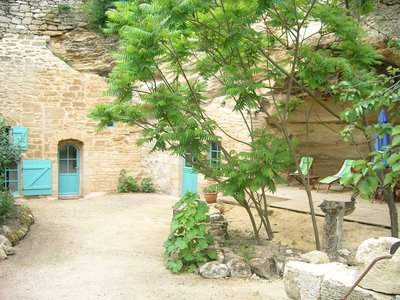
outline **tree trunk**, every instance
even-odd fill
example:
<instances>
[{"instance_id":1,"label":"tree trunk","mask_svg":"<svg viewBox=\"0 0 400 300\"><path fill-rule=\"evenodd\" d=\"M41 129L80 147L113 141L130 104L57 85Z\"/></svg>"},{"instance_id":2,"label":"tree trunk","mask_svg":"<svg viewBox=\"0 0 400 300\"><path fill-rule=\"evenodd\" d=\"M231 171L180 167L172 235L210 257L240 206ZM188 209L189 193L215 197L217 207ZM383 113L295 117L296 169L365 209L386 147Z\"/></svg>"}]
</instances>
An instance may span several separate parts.
<instances>
[{"instance_id":1,"label":"tree trunk","mask_svg":"<svg viewBox=\"0 0 400 300\"><path fill-rule=\"evenodd\" d=\"M395 198L396 198L395 194L395 190L393 190L390 188L384 188L383 193L384 191L384 197L389 209L390 219L391 229L391 233L392 237L400 238L399 237L399 230L398 215L397 208L395 202Z\"/></svg>"}]
</instances>

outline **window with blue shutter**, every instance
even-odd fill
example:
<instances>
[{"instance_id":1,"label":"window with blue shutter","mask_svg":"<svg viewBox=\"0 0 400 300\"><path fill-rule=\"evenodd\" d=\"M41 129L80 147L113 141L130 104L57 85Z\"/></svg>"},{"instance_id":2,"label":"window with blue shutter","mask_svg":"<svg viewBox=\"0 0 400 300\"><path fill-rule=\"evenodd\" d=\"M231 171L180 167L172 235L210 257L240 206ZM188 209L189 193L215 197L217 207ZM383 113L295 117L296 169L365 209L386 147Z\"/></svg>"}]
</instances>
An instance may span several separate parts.
<instances>
[{"instance_id":1,"label":"window with blue shutter","mask_svg":"<svg viewBox=\"0 0 400 300\"><path fill-rule=\"evenodd\" d=\"M28 140L27 138L28 132L27 128L23 127L16 127L12 129L13 133L13 141L14 145L18 145L19 146L21 150L27 150L28 148Z\"/></svg>"},{"instance_id":2,"label":"window with blue shutter","mask_svg":"<svg viewBox=\"0 0 400 300\"><path fill-rule=\"evenodd\" d=\"M51 164L51 160L23 160L22 172L23 176L23 193L25 196L42 195L50 195L52 192L52 187Z\"/></svg>"}]
</instances>

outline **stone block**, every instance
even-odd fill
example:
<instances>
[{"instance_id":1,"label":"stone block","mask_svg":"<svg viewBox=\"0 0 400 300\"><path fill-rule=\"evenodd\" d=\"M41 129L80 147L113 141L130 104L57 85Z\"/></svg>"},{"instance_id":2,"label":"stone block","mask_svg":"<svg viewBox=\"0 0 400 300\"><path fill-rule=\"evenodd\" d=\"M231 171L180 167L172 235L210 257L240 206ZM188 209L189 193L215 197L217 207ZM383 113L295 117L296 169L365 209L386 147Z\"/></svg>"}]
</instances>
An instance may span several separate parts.
<instances>
[{"instance_id":1,"label":"stone block","mask_svg":"<svg viewBox=\"0 0 400 300\"><path fill-rule=\"evenodd\" d=\"M343 268L336 271L330 272L325 276L321 286L321 300L342 299L347 292L358 278L360 271L360 269L356 267L346 267L348 268ZM392 296L386 295L358 287L356 287L349 296L348 300L388 300L393 299Z\"/></svg>"},{"instance_id":2,"label":"stone block","mask_svg":"<svg viewBox=\"0 0 400 300\"><path fill-rule=\"evenodd\" d=\"M361 287L388 294L400 294L400 251L398 250L391 259L379 260L372 268L360 283ZM369 239L363 242L358 248L356 256L356 260L363 268L367 268L369 265L375 258L389 255L390 247L396 242L400 241L400 239L389 237L381 237L377 239Z\"/></svg>"},{"instance_id":3,"label":"stone block","mask_svg":"<svg viewBox=\"0 0 400 300\"><path fill-rule=\"evenodd\" d=\"M326 274L345 268L345 265L339 263L317 264L313 264L297 261L291 261L286 264L284 272L284 284L286 293L290 299L309 300L316 300L321 298L321 285Z\"/></svg>"}]
</instances>

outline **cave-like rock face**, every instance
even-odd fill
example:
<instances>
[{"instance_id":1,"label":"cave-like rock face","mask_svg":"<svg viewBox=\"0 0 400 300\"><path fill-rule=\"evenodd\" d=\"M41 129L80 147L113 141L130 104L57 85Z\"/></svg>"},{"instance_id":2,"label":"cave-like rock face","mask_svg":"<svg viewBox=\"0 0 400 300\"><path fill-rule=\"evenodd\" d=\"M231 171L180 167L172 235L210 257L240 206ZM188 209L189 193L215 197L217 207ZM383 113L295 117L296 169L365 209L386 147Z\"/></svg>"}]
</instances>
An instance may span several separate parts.
<instances>
[{"instance_id":1,"label":"cave-like rock face","mask_svg":"<svg viewBox=\"0 0 400 300\"><path fill-rule=\"evenodd\" d=\"M89 72L96 73L102 76L106 76L110 72L114 65L114 61L112 58L112 52L115 51L118 46L118 38L114 35L111 36L89 30L84 27L78 27L78 28L61 36L51 38L49 46L51 51L57 56L61 58L72 66L75 70L82 72Z\"/></svg>"},{"instance_id":2,"label":"cave-like rock face","mask_svg":"<svg viewBox=\"0 0 400 300\"><path fill-rule=\"evenodd\" d=\"M374 11L361 19L362 25L367 34L366 42L374 46L383 57L383 61L391 65L400 66L400 51L399 47L394 46L391 42L400 40L400 20L399 16L400 8L400 0L384 0L379 3L377 3Z\"/></svg>"}]
</instances>

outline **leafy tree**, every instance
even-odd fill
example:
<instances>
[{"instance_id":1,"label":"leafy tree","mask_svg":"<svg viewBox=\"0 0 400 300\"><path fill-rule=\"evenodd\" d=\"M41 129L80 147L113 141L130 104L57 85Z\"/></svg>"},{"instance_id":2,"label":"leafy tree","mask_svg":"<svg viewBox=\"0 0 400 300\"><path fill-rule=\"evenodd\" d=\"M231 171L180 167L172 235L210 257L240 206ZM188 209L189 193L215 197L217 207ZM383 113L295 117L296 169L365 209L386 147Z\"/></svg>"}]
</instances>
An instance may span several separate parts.
<instances>
[{"instance_id":1,"label":"leafy tree","mask_svg":"<svg viewBox=\"0 0 400 300\"><path fill-rule=\"evenodd\" d=\"M0 114L0 191L4 191L5 187L3 183L5 176L5 169L10 166L10 164L20 159L20 150L18 146L10 142L10 129L7 125L6 121Z\"/></svg>"},{"instance_id":2,"label":"leafy tree","mask_svg":"<svg viewBox=\"0 0 400 300\"><path fill-rule=\"evenodd\" d=\"M218 183L219 189L235 198L248 212L257 239L259 230L249 206L254 205L269 238L272 238L272 231L268 222L265 189L275 191L275 183L280 180L279 174L288 167L290 157L301 174L297 154L287 124L289 114L307 100L321 106L340 120L340 115L329 109L321 98L330 94L332 85L362 77L372 71L379 58L374 50L361 42L362 35L358 23L344 7L336 1L324 1L308 0L301 1L233 0L173 0L139 0L116 4L116 10L108 13L110 21L108 31L117 33L121 39L120 51L115 56L118 62L109 77L110 88L107 95L118 97L112 105L99 105L90 116L99 120L101 128L113 120L143 127L142 143L154 140L154 150L168 151L181 156L189 150L195 159L195 169ZM219 122L209 117L203 105L207 95L207 84L211 79L220 83L220 94L233 104L233 112L242 116L243 126L248 130L249 140L241 140L225 131ZM245 150L238 153L222 148L222 156L220 165L210 164L206 155L208 142L221 142L222 138L235 140ZM273 126L278 129L284 141L274 135L267 127L256 128L251 115L256 111L261 111ZM307 191L317 250L320 248L311 192L306 178L302 174L300 178ZM327 46L325 42L325 37L333 37L333 42ZM320 25L311 28L311 23Z\"/></svg>"},{"instance_id":3,"label":"leafy tree","mask_svg":"<svg viewBox=\"0 0 400 300\"><path fill-rule=\"evenodd\" d=\"M360 78L355 78L350 81L343 81L338 85L333 87L339 101L343 101L354 104L342 113L342 118L349 126L341 133L346 140L354 141L355 130L360 129L365 136L369 150L369 156L357 161L355 168L357 172L352 173L342 178L341 183L354 185L362 198L368 199L381 192L381 198L387 203L390 215L392 236L399 237L399 232L398 215L395 203L396 195L396 188L400 178L399 143L400 126L393 126L399 123L399 117L400 87L399 83L400 73L400 69L389 67L386 75L370 72L361 74ZM376 138L376 134L381 138L386 134L392 135L392 144L381 151L377 151L374 145ZM383 124L376 122L371 123L370 119L375 119L378 112L382 107L386 109L390 115L388 123Z\"/></svg>"}]
</instances>

